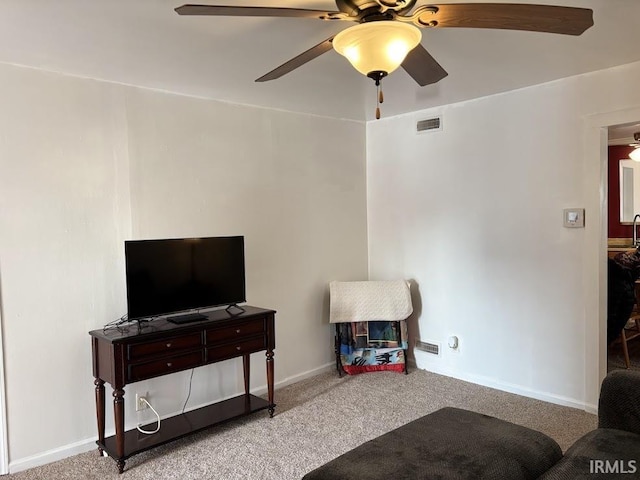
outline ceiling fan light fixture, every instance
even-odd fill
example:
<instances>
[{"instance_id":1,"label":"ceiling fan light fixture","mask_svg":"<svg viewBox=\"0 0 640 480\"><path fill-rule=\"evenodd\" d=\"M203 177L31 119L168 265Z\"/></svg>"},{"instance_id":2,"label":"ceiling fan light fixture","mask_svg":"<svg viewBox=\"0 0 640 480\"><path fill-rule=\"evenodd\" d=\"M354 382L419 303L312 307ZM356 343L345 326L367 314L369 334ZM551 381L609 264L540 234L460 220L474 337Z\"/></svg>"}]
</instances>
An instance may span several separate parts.
<instances>
[{"instance_id":1,"label":"ceiling fan light fixture","mask_svg":"<svg viewBox=\"0 0 640 480\"><path fill-rule=\"evenodd\" d=\"M628 145L635 148L629 153L628 157L634 161L639 162L640 162L640 142L640 132L634 132L633 137L635 142Z\"/></svg>"},{"instance_id":2,"label":"ceiling fan light fixture","mask_svg":"<svg viewBox=\"0 0 640 480\"><path fill-rule=\"evenodd\" d=\"M421 42L421 31L416 27L412 25L395 21L374 21L356 25L340 32L333 38L333 46L336 51L347 58L354 68L364 75L374 72L383 72L388 75L400 66L408 53Z\"/></svg>"}]
</instances>

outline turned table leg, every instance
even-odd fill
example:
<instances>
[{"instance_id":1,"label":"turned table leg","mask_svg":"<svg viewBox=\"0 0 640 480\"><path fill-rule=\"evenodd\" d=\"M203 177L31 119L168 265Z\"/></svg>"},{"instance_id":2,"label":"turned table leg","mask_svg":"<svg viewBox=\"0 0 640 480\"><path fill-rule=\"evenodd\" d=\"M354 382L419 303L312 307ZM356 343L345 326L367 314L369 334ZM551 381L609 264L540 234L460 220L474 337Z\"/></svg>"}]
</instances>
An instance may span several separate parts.
<instances>
[{"instance_id":1,"label":"turned table leg","mask_svg":"<svg viewBox=\"0 0 640 480\"><path fill-rule=\"evenodd\" d=\"M118 467L119 473L123 473L125 464L125 460L123 460L124 454L124 389L115 389L113 393L114 401L114 413L116 440L116 456L117 454L116 462Z\"/></svg>"},{"instance_id":2,"label":"turned table leg","mask_svg":"<svg viewBox=\"0 0 640 480\"><path fill-rule=\"evenodd\" d=\"M271 418L274 416L275 407L274 400L274 359L273 361L274 354L272 350L267 350L266 355L267 380L268 394L268 399L269 405L268 410Z\"/></svg>"},{"instance_id":3,"label":"turned table leg","mask_svg":"<svg viewBox=\"0 0 640 480\"><path fill-rule=\"evenodd\" d=\"M96 413L98 432L98 450L100 455L103 456L103 450L102 445L104 445L105 425L105 394L104 381L97 377L94 382L95 388Z\"/></svg>"},{"instance_id":4,"label":"turned table leg","mask_svg":"<svg viewBox=\"0 0 640 480\"><path fill-rule=\"evenodd\" d=\"M242 358L243 360L244 385L244 387L246 396L249 396L250 373L250 355L248 354L244 354Z\"/></svg>"}]
</instances>

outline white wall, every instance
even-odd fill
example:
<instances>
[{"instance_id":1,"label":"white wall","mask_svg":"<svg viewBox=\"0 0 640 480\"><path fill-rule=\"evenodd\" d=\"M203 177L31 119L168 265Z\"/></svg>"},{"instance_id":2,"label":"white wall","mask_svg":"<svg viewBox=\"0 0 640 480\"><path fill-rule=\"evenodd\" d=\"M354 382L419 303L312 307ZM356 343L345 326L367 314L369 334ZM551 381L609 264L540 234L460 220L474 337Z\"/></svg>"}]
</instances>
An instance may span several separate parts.
<instances>
[{"instance_id":1,"label":"white wall","mask_svg":"<svg viewBox=\"0 0 640 480\"><path fill-rule=\"evenodd\" d=\"M367 275L367 216L368 222L371 278L414 278L419 288L418 325L421 338L443 341L452 333L461 337L460 351L434 359L418 352L416 361L423 368L568 404L593 405L588 370L597 368L591 337L598 334L600 265L599 158L598 127L621 110L640 107L640 63L544 85L367 124L367 175L363 124L205 101L0 65L0 293L5 352L10 461L15 470L91 447L96 435L88 332L122 315L125 310L123 240L129 238L245 234L248 303L277 309L276 381L282 384L325 366L332 357L325 284L331 279L362 279ZM196 370L190 406L241 391L239 367L232 361ZM127 387L127 422L136 422L132 401L134 391L147 390L162 414L180 410L188 387L188 372ZM587 207L587 229L569 230L561 227L563 207ZM414 135L415 120L443 113L444 132ZM252 388L264 386L264 370L254 366Z\"/></svg>"},{"instance_id":2,"label":"white wall","mask_svg":"<svg viewBox=\"0 0 640 480\"><path fill-rule=\"evenodd\" d=\"M92 447L96 434L89 332L125 314L124 239L245 234L248 304L276 309L275 383L282 384L325 367L332 359L326 288L329 280L367 278L365 165L365 126L359 123L231 105L0 65L0 280L5 352L10 464L12 472ZM189 406L203 404L242 391L241 370L234 360L195 370ZM125 387L127 424L137 422L132 402L135 391L146 391L162 415L180 410L187 395L189 371ZM255 354L251 386L258 390L265 385L264 355ZM107 431L113 431L111 412L108 408Z\"/></svg>"},{"instance_id":3,"label":"white wall","mask_svg":"<svg viewBox=\"0 0 640 480\"><path fill-rule=\"evenodd\" d=\"M415 351L418 367L564 404L595 408L597 385L588 379L599 377L598 350L603 312L598 289L602 283L604 258L601 237L602 218L600 165L599 132L591 117L640 105L640 64L633 64L504 94L368 123L367 132L367 160L370 278L404 277L414 279L419 289L419 304L414 327L421 339L442 342L444 351L439 358ZM562 226L562 209L571 207L586 207L587 229L567 229ZM416 135L415 121L443 114L443 131ZM460 337L459 352L448 350L445 342L450 334ZM585 135L596 138L586 143Z\"/></svg>"}]
</instances>

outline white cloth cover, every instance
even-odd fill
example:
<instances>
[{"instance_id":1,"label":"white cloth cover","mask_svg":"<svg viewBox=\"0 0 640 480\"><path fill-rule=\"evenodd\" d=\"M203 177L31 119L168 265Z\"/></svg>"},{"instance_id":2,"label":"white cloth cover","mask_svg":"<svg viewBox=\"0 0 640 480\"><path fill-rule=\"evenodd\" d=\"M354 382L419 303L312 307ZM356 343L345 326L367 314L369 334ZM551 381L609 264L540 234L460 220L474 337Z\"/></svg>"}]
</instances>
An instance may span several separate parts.
<instances>
[{"instance_id":1,"label":"white cloth cover","mask_svg":"<svg viewBox=\"0 0 640 480\"><path fill-rule=\"evenodd\" d=\"M334 281L330 282L330 323L369 321L383 320L388 321L406 320L413 311L409 283L404 280L394 280L392 281L358 281L348 282Z\"/></svg>"}]
</instances>

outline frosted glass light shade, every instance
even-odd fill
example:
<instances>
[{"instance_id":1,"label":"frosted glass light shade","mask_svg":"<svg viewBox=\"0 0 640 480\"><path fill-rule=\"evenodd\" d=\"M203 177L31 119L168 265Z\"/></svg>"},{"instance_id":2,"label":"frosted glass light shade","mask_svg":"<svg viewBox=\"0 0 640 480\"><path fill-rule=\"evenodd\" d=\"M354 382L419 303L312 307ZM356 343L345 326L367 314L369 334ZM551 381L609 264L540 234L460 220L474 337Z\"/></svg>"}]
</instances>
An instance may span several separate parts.
<instances>
[{"instance_id":1,"label":"frosted glass light shade","mask_svg":"<svg viewBox=\"0 0 640 480\"><path fill-rule=\"evenodd\" d=\"M629 157L633 160L637 162L640 162L640 147L636 147L633 151L630 152Z\"/></svg>"},{"instance_id":2,"label":"frosted glass light shade","mask_svg":"<svg viewBox=\"0 0 640 480\"><path fill-rule=\"evenodd\" d=\"M418 45L421 39L421 32L417 27L397 21L376 21L356 25L340 32L333 38L333 47L340 54L346 57L356 70L365 75L377 71L391 73L400 66L409 52Z\"/></svg>"}]
</instances>

